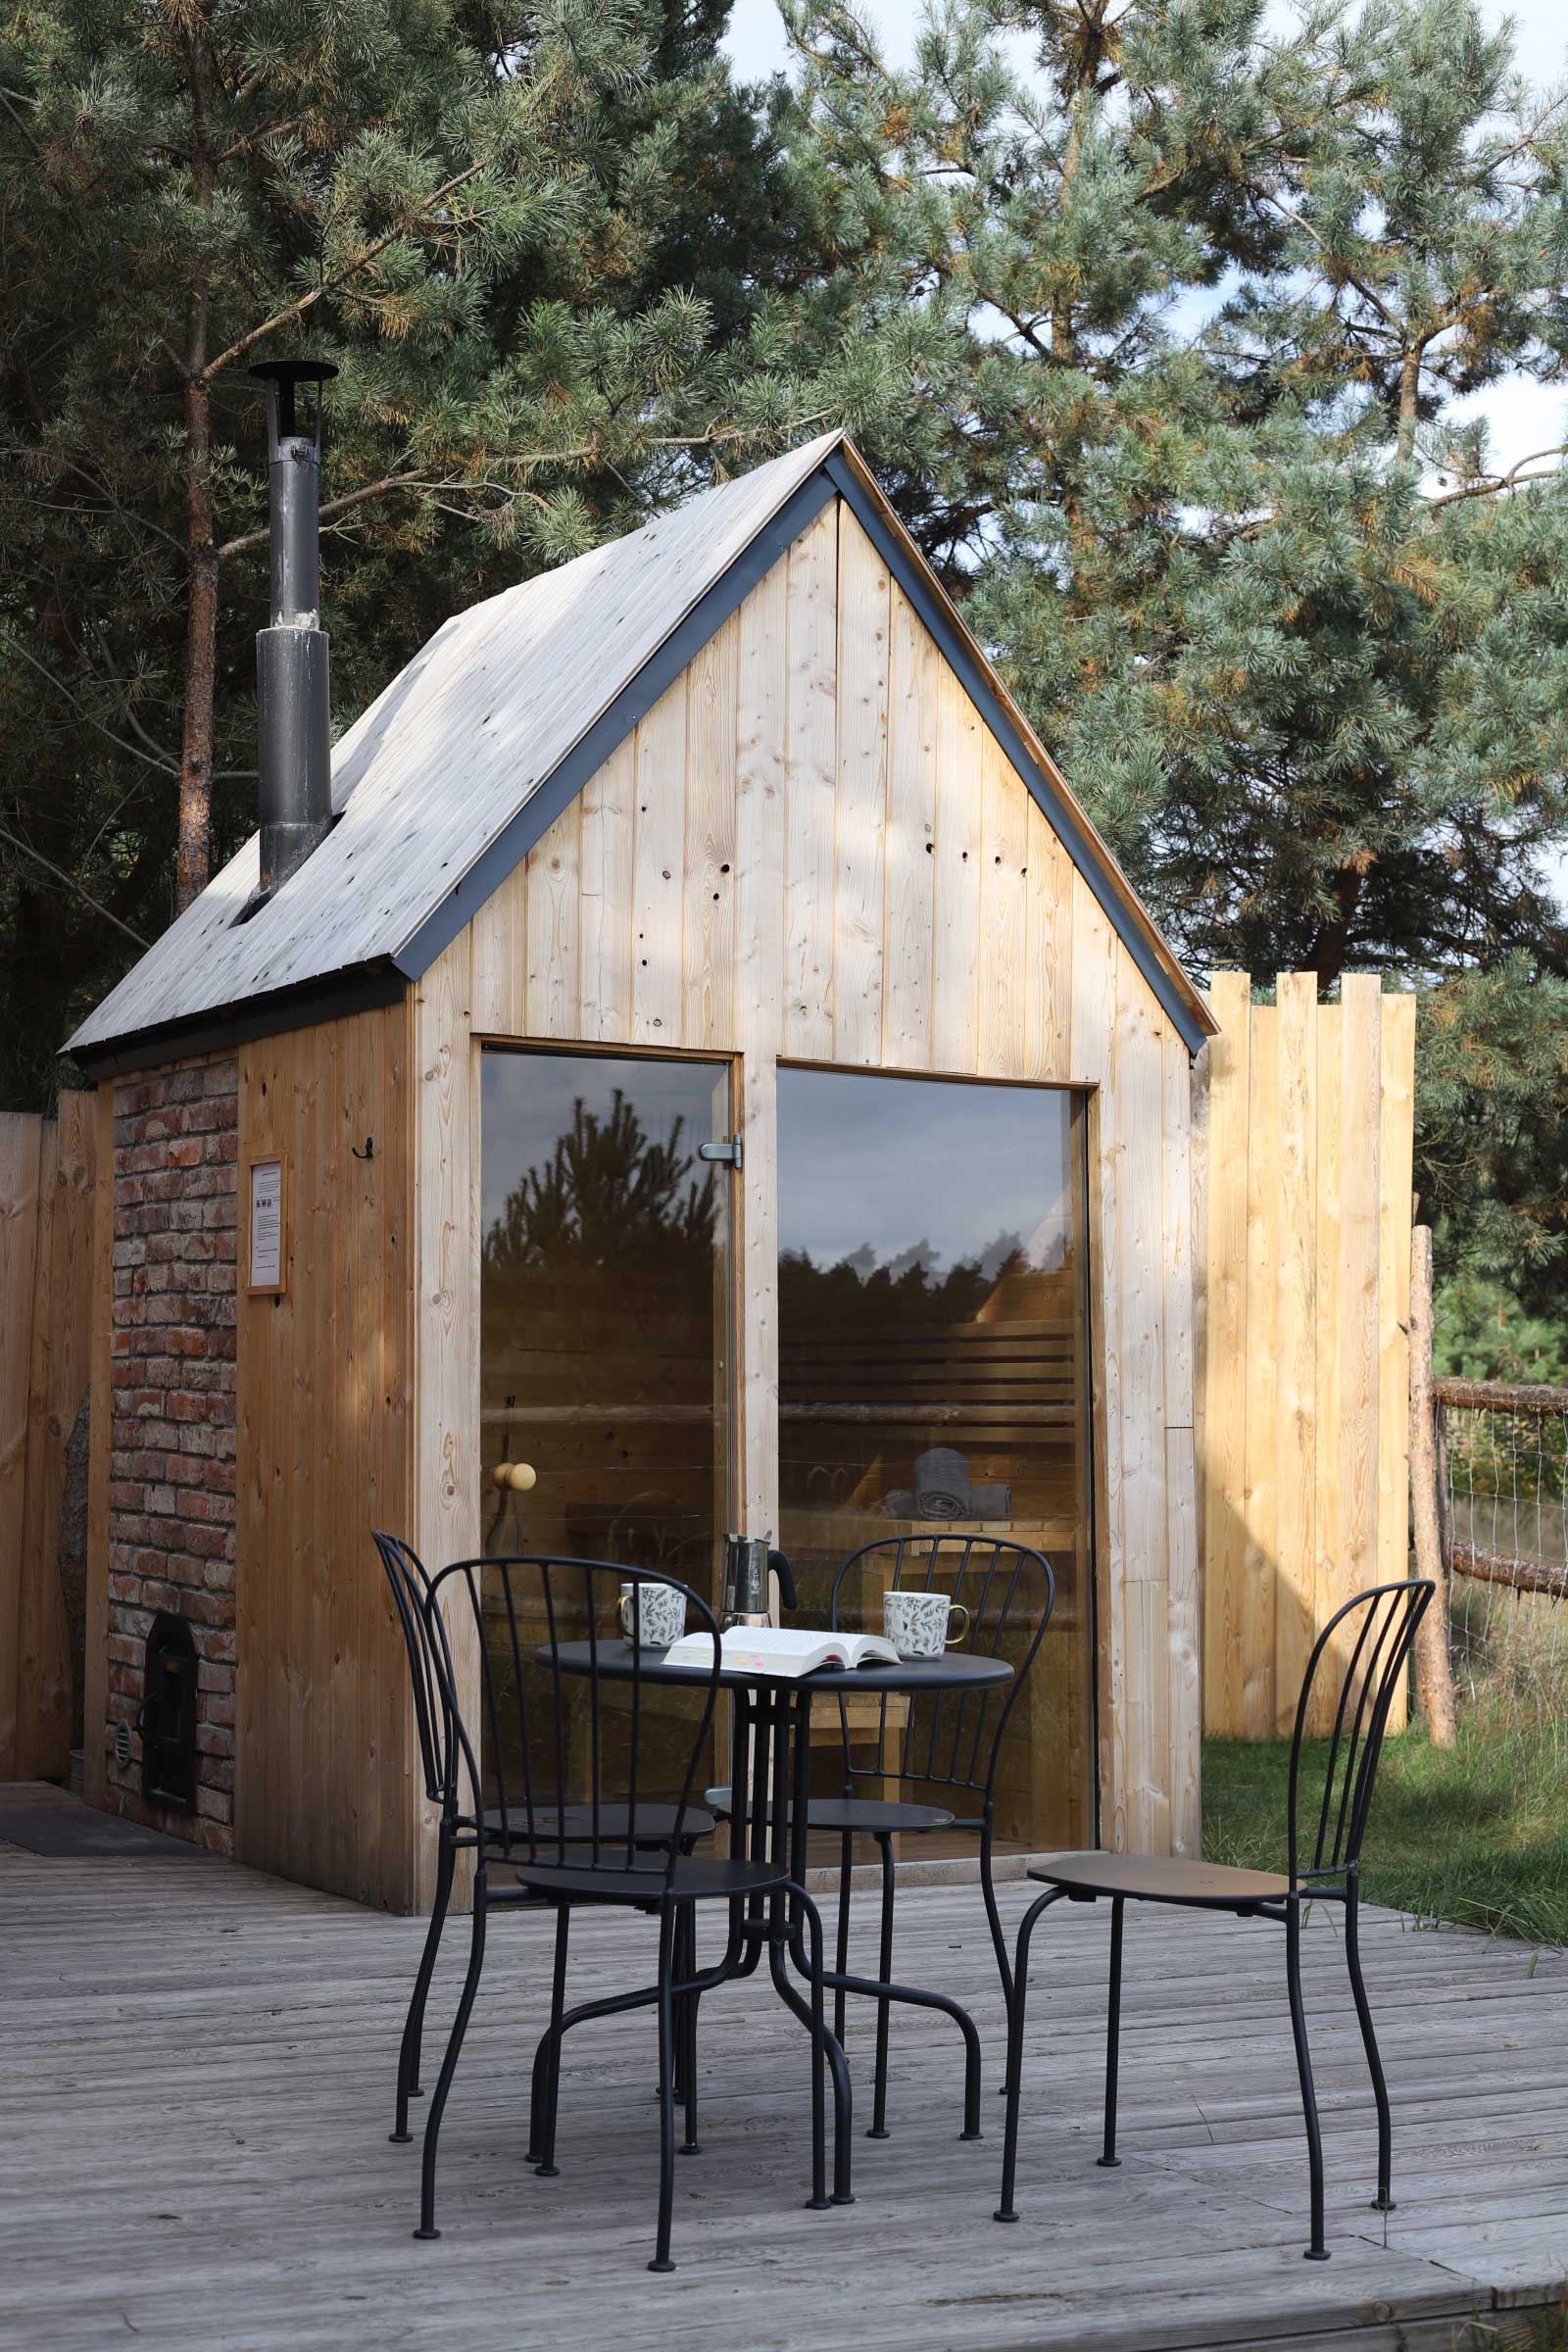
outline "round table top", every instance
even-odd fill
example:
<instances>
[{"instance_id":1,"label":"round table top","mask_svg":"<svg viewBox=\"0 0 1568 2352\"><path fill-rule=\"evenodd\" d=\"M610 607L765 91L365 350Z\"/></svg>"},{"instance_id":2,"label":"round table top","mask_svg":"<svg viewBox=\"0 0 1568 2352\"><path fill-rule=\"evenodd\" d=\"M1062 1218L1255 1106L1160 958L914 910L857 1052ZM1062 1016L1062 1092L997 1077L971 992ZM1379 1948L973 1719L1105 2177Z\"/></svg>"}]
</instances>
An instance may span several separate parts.
<instances>
[{"instance_id":1,"label":"round table top","mask_svg":"<svg viewBox=\"0 0 1568 2352\"><path fill-rule=\"evenodd\" d=\"M762 1683L801 1684L812 1692L876 1694L977 1690L1010 1682L1014 1670L1004 1660L954 1650L933 1659L904 1660L850 1669L825 1667L806 1677L771 1675L754 1668L720 1670L721 1688L747 1687ZM633 1678L633 1648L623 1638L597 1642L577 1641L543 1646L537 1654L543 1664L553 1655L564 1673L585 1675L592 1673L596 1654L599 1674L613 1681ZM641 1652L641 1675L644 1682L705 1686L710 1679L710 1667L666 1664L665 1652L649 1648Z\"/></svg>"}]
</instances>

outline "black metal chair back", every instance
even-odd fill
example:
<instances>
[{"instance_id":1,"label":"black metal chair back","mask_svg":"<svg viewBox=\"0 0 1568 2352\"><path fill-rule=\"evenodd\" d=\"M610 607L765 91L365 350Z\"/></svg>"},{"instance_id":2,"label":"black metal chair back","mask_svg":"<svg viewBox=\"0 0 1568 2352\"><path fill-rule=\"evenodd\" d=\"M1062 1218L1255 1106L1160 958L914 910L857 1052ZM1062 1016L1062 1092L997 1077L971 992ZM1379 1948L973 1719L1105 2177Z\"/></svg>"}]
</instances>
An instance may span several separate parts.
<instances>
[{"instance_id":1,"label":"black metal chair back","mask_svg":"<svg viewBox=\"0 0 1568 2352\"><path fill-rule=\"evenodd\" d=\"M449 1787L448 1757L450 1740L439 1685L426 1635L425 1608L432 1582L413 1548L403 1541L379 1531L371 1534L386 1573L407 1650L415 1703L421 1765L427 1797L433 1802L441 1802Z\"/></svg>"},{"instance_id":2,"label":"black metal chair back","mask_svg":"<svg viewBox=\"0 0 1568 2352\"><path fill-rule=\"evenodd\" d=\"M839 1701L847 1782L893 1778L973 1795L990 1804L1004 1732L1048 1628L1054 1600L1054 1574L1043 1554L1013 1540L952 1534L917 1534L878 1540L856 1551L839 1570L832 1590L831 1624L838 1628L847 1583L870 1576L886 1591L938 1592L969 1611L968 1623L955 1647L976 1657L1003 1657L1014 1666L1012 1681L968 1693L938 1692L909 1695L901 1725L896 1713L890 1739L888 1698L881 1699L877 1740L852 1750L847 1706Z\"/></svg>"},{"instance_id":3,"label":"black metal chair back","mask_svg":"<svg viewBox=\"0 0 1568 2352\"><path fill-rule=\"evenodd\" d=\"M449 1770L463 1814L478 1834L484 1858L534 1867L646 1878L651 1901L668 1887L683 1850L694 1788L708 1762L719 1676L718 1622L702 1595L672 1577L620 1564L557 1556L529 1555L466 1560L441 1571L432 1582L425 1612L432 1655L453 1739ZM626 1585L673 1591L685 1598L688 1631L713 1636L713 1668L688 1690L649 1682L647 1652L621 1640L618 1596ZM465 1675L477 1694L477 1723L469 1722L461 1695ZM563 1645L573 1645L574 1671L563 1665ZM464 1664L460 1672L454 1639L461 1627ZM466 1778L471 1804L463 1807L459 1776Z\"/></svg>"},{"instance_id":4,"label":"black metal chair back","mask_svg":"<svg viewBox=\"0 0 1568 2352\"><path fill-rule=\"evenodd\" d=\"M1390 1709L1407 1664L1417 1629L1436 1589L1429 1580L1409 1579L1374 1587L1357 1594L1335 1613L1316 1640L1304 1674L1295 1721L1289 1774L1289 1872L1293 1885L1319 1881L1344 1882L1356 1870ZM1306 1750L1319 1680L1337 1671L1340 1681L1320 1788L1303 1786L1303 1767L1315 1776L1318 1758Z\"/></svg>"}]
</instances>

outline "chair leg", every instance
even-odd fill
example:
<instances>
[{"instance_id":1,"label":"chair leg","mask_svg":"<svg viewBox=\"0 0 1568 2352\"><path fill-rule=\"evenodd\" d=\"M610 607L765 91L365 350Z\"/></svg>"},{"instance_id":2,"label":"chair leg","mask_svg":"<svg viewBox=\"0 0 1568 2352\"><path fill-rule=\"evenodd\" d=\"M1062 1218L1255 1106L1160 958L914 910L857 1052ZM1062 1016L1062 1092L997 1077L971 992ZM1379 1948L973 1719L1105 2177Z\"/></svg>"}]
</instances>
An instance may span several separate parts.
<instances>
[{"instance_id":1,"label":"chair leg","mask_svg":"<svg viewBox=\"0 0 1568 2352\"><path fill-rule=\"evenodd\" d=\"M895 1890L895 1868L891 1835L883 1833L877 1835L882 1870L882 1896L878 1974L880 1982L891 1982L893 1963L893 1921ZM877 2004L876 2038L872 2124L866 2135L876 2140L887 2139L886 2115L890 2014L891 2002L883 1997Z\"/></svg>"},{"instance_id":2,"label":"chair leg","mask_svg":"<svg viewBox=\"0 0 1568 2352\"><path fill-rule=\"evenodd\" d=\"M1123 1931L1125 1899L1116 1895L1112 1900L1103 2140L1102 2152L1097 2162L1102 2169L1118 2169L1120 2161L1115 2152L1116 2134Z\"/></svg>"},{"instance_id":3,"label":"chair leg","mask_svg":"<svg viewBox=\"0 0 1568 2352\"><path fill-rule=\"evenodd\" d=\"M670 2256L675 2152L674 2103L674 2022L671 1984L676 1913L666 1901L660 1914L658 2004L661 2146L661 2174L656 2255L647 2268L658 2274L672 2273L675 2268Z\"/></svg>"},{"instance_id":4,"label":"chair leg","mask_svg":"<svg viewBox=\"0 0 1568 2352\"><path fill-rule=\"evenodd\" d=\"M1311 2068L1300 1978L1300 1902L1294 1897L1288 1900L1286 1913L1288 1992L1308 2149L1310 2191L1310 2243L1304 2258L1316 2261L1329 2260L1324 2229L1324 2188L1321 2138Z\"/></svg>"},{"instance_id":5,"label":"chair leg","mask_svg":"<svg viewBox=\"0 0 1568 2352\"><path fill-rule=\"evenodd\" d=\"M827 2210L834 2201L827 2193L825 2138L825 2075L827 2043L823 1984L823 1937L820 1914L815 1904L803 1894L800 1898L808 1925L810 1990L810 2024L812 2058L811 2099L812 2164L811 2194L807 2204L809 2211Z\"/></svg>"},{"instance_id":6,"label":"chair leg","mask_svg":"<svg viewBox=\"0 0 1568 2352\"><path fill-rule=\"evenodd\" d=\"M1352 1881L1346 1905L1346 1952L1351 1987L1373 2087L1378 2119L1378 2157L1377 2191L1372 2208L1386 2213L1397 2210L1392 2196L1392 2132L1390 2104L1360 1962L1358 1928L1358 1892Z\"/></svg>"},{"instance_id":7,"label":"chair leg","mask_svg":"<svg viewBox=\"0 0 1568 2352\"><path fill-rule=\"evenodd\" d=\"M535 2169L539 2178L557 2178L560 2172L555 2162L561 2064L570 1916L569 1905L564 1902L558 1906L550 2027L539 2048L544 2057L543 2082L539 2084L537 2057L535 2084L536 2093L542 2088L542 2109L538 2142L540 2159Z\"/></svg>"},{"instance_id":8,"label":"chair leg","mask_svg":"<svg viewBox=\"0 0 1568 2352\"><path fill-rule=\"evenodd\" d=\"M425 2007L448 1909L455 1871L455 1854L443 1825L438 1853L438 1875L431 1916L405 2023L400 2049L394 2132L389 2136L395 2144L407 2144L412 2138L408 2122L409 2099L423 2094L418 2082Z\"/></svg>"},{"instance_id":9,"label":"chair leg","mask_svg":"<svg viewBox=\"0 0 1568 2352\"><path fill-rule=\"evenodd\" d=\"M679 2153L688 2156L702 2153L698 2135L698 2107L696 2035L699 1996L694 1992L683 1997L679 2035L680 2084L684 2102L684 2140ZM688 1982L697 1975L696 1903L686 1904L678 1974Z\"/></svg>"},{"instance_id":10,"label":"chair leg","mask_svg":"<svg viewBox=\"0 0 1568 2352\"><path fill-rule=\"evenodd\" d=\"M846 1832L841 1838L840 1877L837 1923L836 1970L840 1977L848 1973L851 1884L853 1865L853 1834ZM842 2047L845 2041L846 1994L842 1985L835 1988L833 2033Z\"/></svg>"},{"instance_id":11,"label":"chair leg","mask_svg":"<svg viewBox=\"0 0 1568 2352\"><path fill-rule=\"evenodd\" d=\"M420 2240L433 2240L441 2235L434 2223L434 2198L437 2146L442 2118L474 2001L483 1965L488 1883L482 1860L474 1870L472 1925L469 1961L451 2033L426 2120L422 2146L420 2223L414 2235Z\"/></svg>"},{"instance_id":12,"label":"chair leg","mask_svg":"<svg viewBox=\"0 0 1568 2352\"><path fill-rule=\"evenodd\" d=\"M983 1898L997 1961L1004 2001L1004 2016L1010 2019L1012 1981L1005 1939L995 1892L993 1869L993 1830L988 1807L981 1833L980 1855L980 1870ZM1007 2085L1005 2082L999 2087L999 2095L1005 2095Z\"/></svg>"},{"instance_id":13,"label":"chair leg","mask_svg":"<svg viewBox=\"0 0 1568 2352\"><path fill-rule=\"evenodd\" d=\"M1060 1897L1061 1889L1052 1887L1039 1897L1026 1914L1020 1928L1012 1967L1012 1997L1009 2008L1004 2146L1001 2199L993 2218L1002 2223L1014 2223L1019 2219L1014 2203L1017 2140L1021 2095L1022 2050L1029 1949L1035 1926L1041 1914Z\"/></svg>"}]
</instances>

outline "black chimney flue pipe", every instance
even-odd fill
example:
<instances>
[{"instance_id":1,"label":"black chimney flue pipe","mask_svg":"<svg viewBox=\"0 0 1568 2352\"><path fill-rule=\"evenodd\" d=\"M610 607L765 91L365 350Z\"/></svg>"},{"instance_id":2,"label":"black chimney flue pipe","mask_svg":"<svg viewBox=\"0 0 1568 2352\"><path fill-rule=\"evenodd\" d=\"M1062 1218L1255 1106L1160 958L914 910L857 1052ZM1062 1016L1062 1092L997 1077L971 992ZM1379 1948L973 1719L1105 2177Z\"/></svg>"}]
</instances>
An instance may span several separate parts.
<instances>
[{"instance_id":1,"label":"black chimney flue pipe","mask_svg":"<svg viewBox=\"0 0 1568 2352\"><path fill-rule=\"evenodd\" d=\"M329 362L302 359L259 365L249 372L267 385L270 473L270 625L257 637L261 852L257 906L273 894L308 858L331 825L328 638L319 626L318 483L324 384L338 372ZM316 386L311 415L299 416L298 388Z\"/></svg>"}]
</instances>

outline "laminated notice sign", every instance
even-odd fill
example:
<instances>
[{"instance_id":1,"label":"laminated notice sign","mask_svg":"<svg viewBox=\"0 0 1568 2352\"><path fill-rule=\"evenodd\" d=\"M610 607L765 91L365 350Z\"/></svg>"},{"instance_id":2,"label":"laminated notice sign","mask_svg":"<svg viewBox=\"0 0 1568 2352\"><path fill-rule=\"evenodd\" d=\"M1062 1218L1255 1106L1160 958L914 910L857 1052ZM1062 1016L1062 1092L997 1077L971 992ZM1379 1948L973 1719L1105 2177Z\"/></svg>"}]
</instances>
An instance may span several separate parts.
<instances>
[{"instance_id":1,"label":"laminated notice sign","mask_svg":"<svg viewBox=\"0 0 1568 2352\"><path fill-rule=\"evenodd\" d=\"M284 1288L283 1169L280 1158L255 1160L250 1167L250 1205L249 1289L253 1291L276 1291Z\"/></svg>"}]
</instances>

